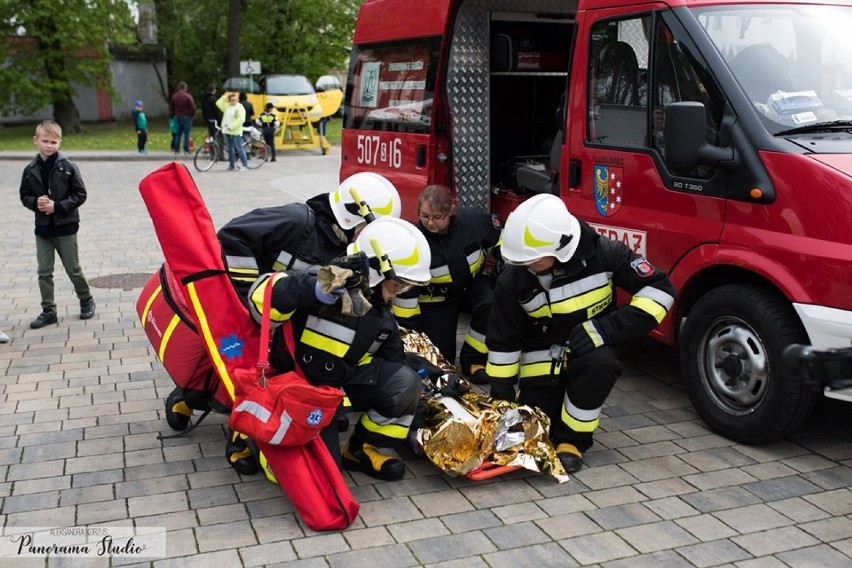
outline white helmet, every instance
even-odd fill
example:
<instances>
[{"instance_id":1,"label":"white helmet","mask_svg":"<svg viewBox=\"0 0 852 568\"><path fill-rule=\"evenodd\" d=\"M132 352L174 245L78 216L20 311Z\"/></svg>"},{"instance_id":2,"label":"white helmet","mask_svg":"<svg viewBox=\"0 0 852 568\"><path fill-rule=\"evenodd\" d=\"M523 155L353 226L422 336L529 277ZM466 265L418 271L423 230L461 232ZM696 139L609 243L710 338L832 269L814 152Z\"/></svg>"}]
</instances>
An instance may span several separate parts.
<instances>
[{"instance_id":1,"label":"white helmet","mask_svg":"<svg viewBox=\"0 0 852 568\"><path fill-rule=\"evenodd\" d=\"M375 218L386 217L399 218L401 213L401 201L397 190L392 183L382 176L371 172L360 172L349 177L341 183L336 191L329 193L329 202L334 215L340 227L347 231L366 221L361 207L361 203L357 203L352 191L367 205Z\"/></svg>"},{"instance_id":2,"label":"white helmet","mask_svg":"<svg viewBox=\"0 0 852 568\"><path fill-rule=\"evenodd\" d=\"M580 238L580 223L568 210L561 198L551 194L538 194L521 203L508 217L502 235L501 255L510 264L525 264L549 256L555 257L560 262L567 262L576 251Z\"/></svg>"},{"instance_id":3,"label":"white helmet","mask_svg":"<svg viewBox=\"0 0 852 568\"><path fill-rule=\"evenodd\" d=\"M348 253L352 254L362 251L371 259L379 259L371 262L369 284L372 288L389 276L410 285L426 285L430 280L431 250L423 233L412 224L402 219L384 217L369 223L348 248Z\"/></svg>"}]
</instances>

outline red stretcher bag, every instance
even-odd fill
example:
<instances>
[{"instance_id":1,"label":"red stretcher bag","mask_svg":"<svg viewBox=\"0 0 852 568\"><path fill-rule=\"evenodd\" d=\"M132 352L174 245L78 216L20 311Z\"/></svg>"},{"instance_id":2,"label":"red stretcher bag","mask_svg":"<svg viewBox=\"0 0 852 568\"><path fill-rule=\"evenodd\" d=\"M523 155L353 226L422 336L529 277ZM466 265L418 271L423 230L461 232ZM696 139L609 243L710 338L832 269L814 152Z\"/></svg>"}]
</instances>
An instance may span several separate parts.
<instances>
[{"instance_id":1,"label":"red stretcher bag","mask_svg":"<svg viewBox=\"0 0 852 568\"><path fill-rule=\"evenodd\" d=\"M187 405L194 410L206 411L212 407L218 412L228 413L232 402L224 386L216 375L204 342L199 333L191 312L180 295L180 289L165 262L160 270L154 274L145 286L136 303L136 309L145 332L164 368L176 385L182 389Z\"/></svg>"},{"instance_id":2,"label":"red stretcher bag","mask_svg":"<svg viewBox=\"0 0 852 568\"><path fill-rule=\"evenodd\" d=\"M201 196L185 166L172 162L149 174L140 184L140 192L151 216L160 245L210 358L217 378L223 385L230 401L235 398L235 383L240 382L237 371L255 368L260 347L260 333L233 287L225 269L222 253L211 219ZM316 437L305 445L296 447L275 446L261 440L257 441L262 463L267 465L308 526L316 531L345 529L357 516L359 505L352 495L336 463L331 457L321 438Z\"/></svg>"}]
</instances>

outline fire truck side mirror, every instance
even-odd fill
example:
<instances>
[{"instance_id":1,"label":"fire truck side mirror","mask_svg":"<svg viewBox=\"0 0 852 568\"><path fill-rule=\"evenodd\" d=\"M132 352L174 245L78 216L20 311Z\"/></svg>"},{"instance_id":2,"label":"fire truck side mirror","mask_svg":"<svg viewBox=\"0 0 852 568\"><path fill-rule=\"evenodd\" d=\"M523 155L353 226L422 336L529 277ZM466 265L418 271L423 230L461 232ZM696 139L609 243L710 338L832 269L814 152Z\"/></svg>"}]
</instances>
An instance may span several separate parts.
<instances>
[{"instance_id":1,"label":"fire truck side mirror","mask_svg":"<svg viewBox=\"0 0 852 568\"><path fill-rule=\"evenodd\" d=\"M673 103L666 108L664 134L665 160L668 167L676 173L687 173L699 165L707 165L729 171L739 162L733 147L720 147L709 144L705 139L707 124L704 104L698 102L686 101Z\"/></svg>"}]
</instances>

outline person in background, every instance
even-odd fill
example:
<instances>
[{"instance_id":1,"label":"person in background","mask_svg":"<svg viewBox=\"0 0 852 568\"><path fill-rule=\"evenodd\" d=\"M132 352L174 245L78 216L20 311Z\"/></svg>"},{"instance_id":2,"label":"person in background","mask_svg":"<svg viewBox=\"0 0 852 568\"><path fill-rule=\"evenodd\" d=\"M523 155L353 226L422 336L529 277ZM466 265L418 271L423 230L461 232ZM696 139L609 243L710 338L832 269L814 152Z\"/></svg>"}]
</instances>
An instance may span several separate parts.
<instances>
[{"instance_id":1,"label":"person in background","mask_svg":"<svg viewBox=\"0 0 852 568\"><path fill-rule=\"evenodd\" d=\"M393 304L394 315L403 327L424 332L450 363L455 363L457 347L457 326L461 311L470 310L471 319L459 357L461 373L477 384L488 384L488 378L485 372L487 357L485 338L493 297L492 279L484 273L486 257L498 242L502 224L499 216L487 214L476 208L457 208L454 197L449 188L439 185L429 185L423 190L418 199L418 227L424 234L431 250L431 281L425 286L416 288L395 298Z\"/></svg>"},{"instance_id":2,"label":"person in background","mask_svg":"<svg viewBox=\"0 0 852 568\"><path fill-rule=\"evenodd\" d=\"M178 85L178 90L172 96L170 101L171 105L171 110L176 118L177 126L177 141L175 153L177 153L182 139L183 143L183 150L185 155L190 155L190 142L192 121L196 111L195 101L191 94L187 91L187 82L181 81Z\"/></svg>"},{"instance_id":3,"label":"person in background","mask_svg":"<svg viewBox=\"0 0 852 568\"><path fill-rule=\"evenodd\" d=\"M521 203L509 216L502 234L501 253L507 265L498 278L486 339L488 354L487 372L493 398L539 407L551 418L550 436L560 461L569 474L582 468L583 453L593 444L593 433L597 429L602 406L621 373L617 347L620 343L643 336L659 325L674 303L675 291L667 275L623 243L602 237L592 228L572 215L560 197L549 194L538 194ZM617 287L633 296L629 303L617 306ZM517 398L514 385L517 377L519 387Z\"/></svg>"},{"instance_id":4,"label":"person in background","mask_svg":"<svg viewBox=\"0 0 852 568\"><path fill-rule=\"evenodd\" d=\"M240 104L244 107L245 113L244 126L248 127L253 125L254 116L255 112L252 102L247 99L247 95L245 91L239 91L239 100Z\"/></svg>"},{"instance_id":5,"label":"person in background","mask_svg":"<svg viewBox=\"0 0 852 568\"><path fill-rule=\"evenodd\" d=\"M38 155L25 167L20 187L20 199L24 207L34 212L39 287L41 298L42 313L30 324L30 328L38 329L58 322L56 304L54 298L54 284L53 273L57 252L80 302L80 319L91 319L95 314L95 302L79 264L77 237L80 220L78 209L86 200L87 194L78 166L59 152L62 136L62 129L56 122L47 120L37 126L33 140L38 149Z\"/></svg>"},{"instance_id":6,"label":"person in background","mask_svg":"<svg viewBox=\"0 0 852 568\"><path fill-rule=\"evenodd\" d=\"M262 112L254 122L261 130L265 143L269 145L271 149L271 161L276 161L275 137L275 133L280 125L273 103L267 102L263 114Z\"/></svg>"},{"instance_id":7,"label":"person in background","mask_svg":"<svg viewBox=\"0 0 852 568\"><path fill-rule=\"evenodd\" d=\"M179 154L179 149L177 131L177 121L176 117L172 114L170 114L169 119L169 128L171 135L171 139L170 148L175 154Z\"/></svg>"},{"instance_id":8,"label":"person in background","mask_svg":"<svg viewBox=\"0 0 852 568\"><path fill-rule=\"evenodd\" d=\"M216 126L221 123L222 116L222 112L217 105L216 88L215 84L209 83L206 91L203 96L201 105L203 117L208 128L208 136L215 137L218 133Z\"/></svg>"},{"instance_id":9,"label":"person in background","mask_svg":"<svg viewBox=\"0 0 852 568\"><path fill-rule=\"evenodd\" d=\"M245 171L247 168L247 159L243 145L242 131L245 117L245 108L237 102L237 94L225 92L217 101L217 105L223 114L222 123L221 127L225 138L225 144L228 151L229 170ZM236 154L238 154L241 162L241 167L235 168Z\"/></svg>"},{"instance_id":10,"label":"person in background","mask_svg":"<svg viewBox=\"0 0 852 568\"><path fill-rule=\"evenodd\" d=\"M147 118L143 108L143 100L136 100L134 104L134 109L132 115L137 136L137 145L138 153L143 155L147 154L145 147L147 140Z\"/></svg>"}]
</instances>

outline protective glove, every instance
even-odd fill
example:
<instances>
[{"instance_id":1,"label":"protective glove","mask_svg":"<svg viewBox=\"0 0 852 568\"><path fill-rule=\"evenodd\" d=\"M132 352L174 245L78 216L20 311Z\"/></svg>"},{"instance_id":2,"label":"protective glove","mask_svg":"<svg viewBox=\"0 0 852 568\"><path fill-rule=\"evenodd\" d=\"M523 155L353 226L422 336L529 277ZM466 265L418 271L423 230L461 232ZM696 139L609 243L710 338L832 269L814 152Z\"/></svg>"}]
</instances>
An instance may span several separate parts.
<instances>
[{"instance_id":1,"label":"protective glove","mask_svg":"<svg viewBox=\"0 0 852 568\"><path fill-rule=\"evenodd\" d=\"M509 379L501 379L489 378L491 388L490 389L490 395L492 399L515 402L516 396L514 385Z\"/></svg>"},{"instance_id":2,"label":"protective glove","mask_svg":"<svg viewBox=\"0 0 852 568\"><path fill-rule=\"evenodd\" d=\"M315 286L315 295L318 301L324 304L329 305L335 304L345 292L342 288L336 288L327 293L322 291L320 283L316 281Z\"/></svg>"},{"instance_id":3,"label":"protective glove","mask_svg":"<svg viewBox=\"0 0 852 568\"><path fill-rule=\"evenodd\" d=\"M336 258L331 261L329 265L345 269L351 270L352 275L347 278L343 286L345 288L361 288L366 294L369 289L369 259L363 251L358 253Z\"/></svg>"},{"instance_id":4,"label":"protective glove","mask_svg":"<svg viewBox=\"0 0 852 568\"><path fill-rule=\"evenodd\" d=\"M587 321L574 327L569 333L568 338L568 346L573 357L580 357L605 344L610 343L606 330L606 326L600 325L601 322L594 320L587 320Z\"/></svg>"},{"instance_id":5,"label":"protective glove","mask_svg":"<svg viewBox=\"0 0 852 568\"><path fill-rule=\"evenodd\" d=\"M470 389L467 383L460 378L458 374L448 373L438 379L438 384L441 394L450 397L454 397L469 392Z\"/></svg>"}]
</instances>

